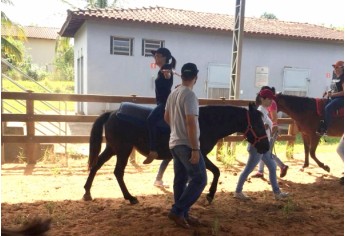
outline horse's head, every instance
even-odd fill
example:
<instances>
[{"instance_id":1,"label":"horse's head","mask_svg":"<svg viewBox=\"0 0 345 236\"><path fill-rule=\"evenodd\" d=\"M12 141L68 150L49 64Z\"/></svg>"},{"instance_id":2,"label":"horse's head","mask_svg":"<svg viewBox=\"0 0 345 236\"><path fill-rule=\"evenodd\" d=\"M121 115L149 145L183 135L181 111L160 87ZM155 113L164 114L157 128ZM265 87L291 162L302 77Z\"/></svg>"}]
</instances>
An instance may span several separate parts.
<instances>
[{"instance_id":1,"label":"horse's head","mask_svg":"<svg viewBox=\"0 0 345 236\"><path fill-rule=\"evenodd\" d=\"M283 98L283 94L280 92L276 94L274 100L276 102L277 106L277 110L280 111L286 107L285 100Z\"/></svg>"},{"instance_id":2,"label":"horse's head","mask_svg":"<svg viewBox=\"0 0 345 236\"><path fill-rule=\"evenodd\" d=\"M269 143L265 129L262 118L262 113L256 109L256 108L255 104L251 103L250 102L249 107L247 114L247 128L244 134L248 142L249 142L253 145L254 145L257 150L257 152L262 154L263 153L267 152L269 149Z\"/></svg>"}]
</instances>

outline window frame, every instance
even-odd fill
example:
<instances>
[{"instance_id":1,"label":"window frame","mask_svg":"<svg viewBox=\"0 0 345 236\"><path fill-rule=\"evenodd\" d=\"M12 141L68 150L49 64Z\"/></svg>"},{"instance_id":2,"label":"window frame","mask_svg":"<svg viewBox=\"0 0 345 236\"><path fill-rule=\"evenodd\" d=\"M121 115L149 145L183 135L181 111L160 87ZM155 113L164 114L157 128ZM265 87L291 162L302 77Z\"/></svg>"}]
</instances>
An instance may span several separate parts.
<instances>
[{"instance_id":1,"label":"window frame","mask_svg":"<svg viewBox=\"0 0 345 236\"><path fill-rule=\"evenodd\" d=\"M159 48L164 47L165 43L165 41L164 40L152 39L142 39L142 56L147 57L151 57L153 56L151 52L153 50L157 50Z\"/></svg>"},{"instance_id":2,"label":"window frame","mask_svg":"<svg viewBox=\"0 0 345 236\"><path fill-rule=\"evenodd\" d=\"M113 55L132 56L133 56L134 38L128 37L115 36L111 36L110 39L110 54ZM128 43L127 44L127 45L124 44Z\"/></svg>"}]
</instances>

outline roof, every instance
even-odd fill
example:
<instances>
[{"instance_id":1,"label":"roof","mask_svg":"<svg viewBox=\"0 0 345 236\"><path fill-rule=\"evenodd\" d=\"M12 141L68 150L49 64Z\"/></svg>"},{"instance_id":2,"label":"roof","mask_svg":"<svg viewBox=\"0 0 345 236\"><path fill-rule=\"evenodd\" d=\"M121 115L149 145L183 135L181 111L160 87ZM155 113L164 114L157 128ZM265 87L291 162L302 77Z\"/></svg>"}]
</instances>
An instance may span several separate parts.
<instances>
[{"instance_id":1,"label":"roof","mask_svg":"<svg viewBox=\"0 0 345 236\"><path fill-rule=\"evenodd\" d=\"M56 39L58 36L59 28L42 27L30 26L22 26L22 28L24 31L26 38L30 38L47 39L56 40ZM11 28L7 28L2 25L1 35L2 34L3 35L10 36L8 35L14 36L18 36L18 33L16 28L15 27Z\"/></svg>"},{"instance_id":2,"label":"roof","mask_svg":"<svg viewBox=\"0 0 345 236\"><path fill-rule=\"evenodd\" d=\"M234 16L224 14L208 13L160 7L151 7L147 8L124 9L120 8L88 9L68 10L68 15L66 20L59 33L63 37L73 37L81 26L86 20L99 20L113 22L133 22L166 26L173 27L200 29L217 31L232 32L234 29ZM275 36L289 38L296 38L310 40L320 40L344 42L344 32L334 29L322 26L304 23L282 21L269 19L257 18L252 18L246 17L244 23L244 34Z\"/></svg>"}]
</instances>

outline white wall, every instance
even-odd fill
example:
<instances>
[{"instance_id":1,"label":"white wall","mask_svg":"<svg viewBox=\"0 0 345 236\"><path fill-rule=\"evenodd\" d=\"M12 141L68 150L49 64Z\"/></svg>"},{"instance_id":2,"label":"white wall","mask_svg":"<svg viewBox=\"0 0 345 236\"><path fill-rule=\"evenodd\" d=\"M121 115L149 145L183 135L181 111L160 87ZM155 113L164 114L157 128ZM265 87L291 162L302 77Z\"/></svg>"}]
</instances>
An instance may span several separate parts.
<instances>
[{"instance_id":1,"label":"white wall","mask_svg":"<svg viewBox=\"0 0 345 236\"><path fill-rule=\"evenodd\" d=\"M142 39L148 39L165 40L165 47L169 48L177 62L176 72L180 72L183 63L194 62L200 70L197 83L194 89L199 98L206 98L205 82L207 78L207 70L209 63L231 64L232 34L228 33L173 28L133 23L114 23L87 21L75 36L75 52L83 48L85 67L84 77L87 83L83 83L85 87L84 94L127 95L136 94L140 96L149 96L154 97L154 79L158 71L149 68L154 61L152 57L145 57L141 55ZM252 38L244 37L243 47L240 88L243 92L239 99L253 99L259 88L255 87L255 72L256 66L262 66L269 67L269 85L275 86L277 90L281 90L282 86L283 70L285 66L291 67L306 68L311 69L310 96L320 97L329 79L324 78L327 72L332 73L331 63L343 58L344 44L339 45L308 41L261 38ZM110 40L111 36L129 37L134 38L134 45L133 56L110 55ZM86 114L99 114L106 109L115 109L115 105L108 107L104 104L88 104ZM175 75L174 84L180 83L180 78Z\"/></svg>"},{"instance_id":2,"label":"white wall","mask_svg":"<svg viewBox=\"0 0 345 236\"><path fill-rule=\"evenodd\" d=\"M33 38L28 38L24 43L26 49L26 53L31 56L32 60L32 64L33 63L37 65L42 69L52 72L54 68L53 63L54 63L55 51L56 40L43 39Z\"/></svg>"},{"instance_id":3,"label":"white wall","mask_svg":"<svg viewBox=\"0 0 345 236\"><path fill-rule=\"evenodd\" d=\"M275 87L278 91L282 91L283 81L283 73L284 67L293 67L297 68L310 69L311 73L310 75L309 92L308 96L313 97L321 97L326 86L330 83L330 79L326 77L326 73L332 74L333 69L331 65L338 60L342 60L344 58L343 45L336 45L327 43L313 42L309 41L262 39L245 39L243 45L243 49L241 75L241 90L243 90L242 99L253 99L253 93L257 92L258 88L255 87L255 70L256 66L264 66L269 68L269 85Z\"/></svg>"}]
</instances>

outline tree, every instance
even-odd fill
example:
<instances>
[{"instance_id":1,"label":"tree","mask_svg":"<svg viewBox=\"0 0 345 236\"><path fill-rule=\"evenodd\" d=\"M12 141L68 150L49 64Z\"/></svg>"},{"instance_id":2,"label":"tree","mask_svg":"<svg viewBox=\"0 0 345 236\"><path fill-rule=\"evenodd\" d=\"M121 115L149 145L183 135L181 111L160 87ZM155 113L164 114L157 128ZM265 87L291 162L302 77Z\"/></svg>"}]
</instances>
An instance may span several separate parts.
<instances>
[{"instance_id":1,"label":"tree","mask_svg":"<svg viewBox=\"0 0 345 236\"><path fill-rule=\"evenodd\" d=\"M56 68L56 71L58 76L57 77L63 80L67 80L72 81L74 78L74 53L72 45L70 43L70 38L60 37L57 40L55 51L56 54L54 63Z\"/></svg>"},{"instance_id":2,"label":"tree","mask_svg":"<svg viewBox=\"0 0 345 236\"><path fill-rule=\"evenodd\" d=\"M108 4L108 0L87 0L87 7L94 8L103 8L110 7L108 6L114 7L118 1L119 0L114 0L112 4L110 5Z\"/></svg>"},{"instance_id":3,"label":"tree","mask_svg":"<svg viewBox=\"0 0 345 236\"><path fill-rule=\"evenodd\" d=\"M278 19L274 14L265 12L263 15L262 14L260 18L271 19L278 20Z\"/></svg>"},{"instance_id":4,"label":"tree","mask_svg":"<svg viewBox=\"0 0 345 236\"><path fill-rule=\"evenodd\" d=\"M23 48L18 47L18 44L15 43L15 40L24 40L26 39L24 31L22 27L12 22L2 10L1 12L1 20L2 32L7 31L7 35L9 36L1 36L1 56L4 58L10 58L14 62L20 62L23 60L23 56L24 52ZM9 4L13 5L13 3L9 0L2 0L0 1L4 4Z\"/></svg>"}]
</instances>

